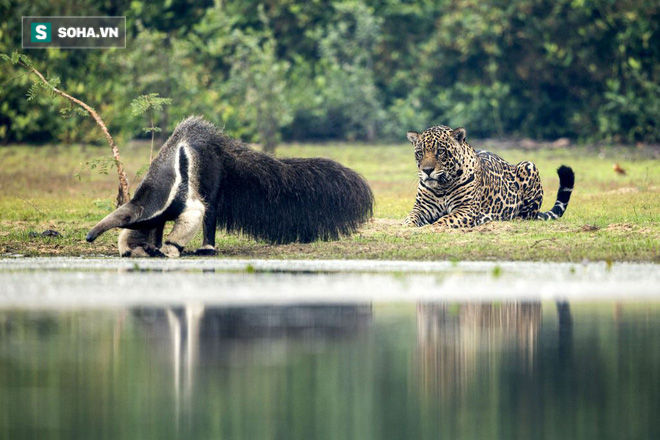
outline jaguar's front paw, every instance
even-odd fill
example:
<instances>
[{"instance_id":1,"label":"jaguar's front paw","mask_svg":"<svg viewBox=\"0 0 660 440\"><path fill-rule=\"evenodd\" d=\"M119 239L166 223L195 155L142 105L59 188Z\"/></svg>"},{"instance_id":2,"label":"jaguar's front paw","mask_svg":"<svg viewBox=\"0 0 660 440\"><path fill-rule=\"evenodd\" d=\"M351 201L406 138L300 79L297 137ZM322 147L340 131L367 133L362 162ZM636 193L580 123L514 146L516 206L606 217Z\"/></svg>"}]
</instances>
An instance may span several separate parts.
<instances>
[{"instance_id":1,"label":"jaguar's front paw","mask_svg":"<svg viewBox=\"0 0 660 440\"><path fill-rule=\"evenodd\" d=\"M411 217L407 217L404 221L403 224L406 226L414 227L418 226L417 220Z\"/></svg>"},{"instance_id":2,"label":"jaguar's front paw","mask_svg":"<svg viewBox=\"0 0 660 440\"><path fill-rule=\"evenodd\" d=\"M213 256L217 255L217 251L216 250L213 246L209 245L204 245L195 251L195 255L198 256Z\"/></svg>"}]
</instances>

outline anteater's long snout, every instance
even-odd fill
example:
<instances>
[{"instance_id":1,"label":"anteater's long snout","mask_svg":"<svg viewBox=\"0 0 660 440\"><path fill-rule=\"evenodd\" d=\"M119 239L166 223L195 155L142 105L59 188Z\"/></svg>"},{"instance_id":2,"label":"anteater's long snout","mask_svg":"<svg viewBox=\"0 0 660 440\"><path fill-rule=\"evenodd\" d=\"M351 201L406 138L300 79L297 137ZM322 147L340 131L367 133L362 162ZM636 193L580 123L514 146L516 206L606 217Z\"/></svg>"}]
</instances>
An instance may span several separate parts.
<instances>
[{"instance_id":1,"label":"anteater's long snout","mask_svg":"<svg viewBox=\"0 0 660 440\"><path fill-rule=\"evenodd\" d=\"M132 205L128 204L122 206L101 220L97 225L93 227L87 235L85 239L89 242L92 242L99 236L110 229L124 227L128 226L137 219L136 210Z\"/></svg>"},{"instance_id":2,"label":"anteater's long snout","mask_svg":"<svg viewBox=\"0 0 660 440\"><path fill-rule=\"evenodd\" d=\"M97 227L93 228L87 235L86 237L86 241L90 242L90 243L94 241L97 237L107 230L107 229L100 230L97 225Z\"/></svg>"}]
</instances>

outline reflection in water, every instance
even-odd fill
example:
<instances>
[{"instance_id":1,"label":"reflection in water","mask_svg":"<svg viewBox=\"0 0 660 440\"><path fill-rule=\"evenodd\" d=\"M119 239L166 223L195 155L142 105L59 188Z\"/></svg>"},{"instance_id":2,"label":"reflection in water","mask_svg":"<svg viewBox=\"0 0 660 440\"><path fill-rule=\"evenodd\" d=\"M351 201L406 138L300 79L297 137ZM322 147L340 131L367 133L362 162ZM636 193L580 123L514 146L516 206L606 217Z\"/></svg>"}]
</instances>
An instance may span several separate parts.
<instances>
[{"instance_id":1,"label":"reflection in water","mask_svg":"<svg viewBox=\"0 0 660 440\"><path fill-rule=\"evenodd\" d=\"M278 341L313 340L316 344L327 338L350 338L367 326L372 316L372 305L322 305L213 308L197 304L180 307L162 308L143 308L135 310L134 314L155 343L156 353L166 353L162 362L172 364L175 411L178 432L182 416L190 414L195 378L195 370L200 368L199 355L203 356L202 365L225 365L232 362L231 355L239 352L242 357L257 340L271 346Z\"/></svg>"},{"instance_id":2,"label":"reflection in water","mask_svg":"<svg viewBox=\"0 0 660 440\"><path fill-rule=\"evenodd\" d=\"M456 397L465 394L470 383L479 383L474 379L481 374L489 374L489 371L480 371L480 368L491 369L503 356L513 356L521 366L523 371L530 372L533 365L541 322L541 304L537 302L514 302L493 304L481 303L463 303L459 304L435 303L420 303L417 307L417 334L419 363L421 370L423 389L451 397Z\"/></svg>"},{"instance_id":3,"label":"reflection in water","mask_svg":"<svg viewBox=\"0 0 660 440\"><path fill-rule=\"evenodd\" d=\"M558 317L559 332L558 345L558 357L560 362L567 363L572 351L573 326L573 322L570 310L570 304L566 301L557 301L556 306Z\"/></svg>"},{"instance_id":4,"label":"reflection in water","mask_svg":"<svg viewBox=\"0 0 660 440\"><path fill-rule=\"evenodd\" d=\"M660 304L628 304L482 303L398 305L316 305L214 308L194 304L170 308L143 308L132 310L35 312L16 310L0 311L0 438L118 438L355 439L588 438L660 438L660 423L655 419L660 410Z\"/></svg>"},{"instance_id":5,"label":"reflection in water","mask_svg":"<svg viewBox=\"0 0 660 440\"><path fill-rule=\"evenodd\" d=\"M182 399L184 408L190 408L192 392L194 370L196 366L199 351L200 322L204 314L204 306L196 304L177 309L167 308L166 315L171 343L173 370L173 387L175 394L175 412L178 430L181 415Z\"/></svg>"}]
</instances>

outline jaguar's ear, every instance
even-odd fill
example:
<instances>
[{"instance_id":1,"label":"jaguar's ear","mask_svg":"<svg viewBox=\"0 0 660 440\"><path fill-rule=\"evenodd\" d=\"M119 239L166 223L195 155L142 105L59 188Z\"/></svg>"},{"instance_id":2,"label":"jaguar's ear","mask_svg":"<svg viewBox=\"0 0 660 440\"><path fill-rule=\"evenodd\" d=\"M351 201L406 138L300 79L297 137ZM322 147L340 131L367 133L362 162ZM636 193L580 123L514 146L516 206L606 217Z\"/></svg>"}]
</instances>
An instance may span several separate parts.
<instances>
[{"instance_id":1,"label":"jaguar's ear","mask_svg":"<svg viewBox=\"0 0 660 440\"><path fill-rule=\"evenodd\" d=\"M407 139L415 146L419 138L419 134L418 133L413 131L409 131L408 133L407 131Z\"/></svg>"},{"instance_id":2,"label":"jaguar's ear","mask_svg":"<svg viewBox=\"0 0 660 440\"><path fill-rule=\"evenodd\" d=\"M460 127L453 130L453 135L456 140L461 144L465 141L466 137L466 130L462 127Z\"/></svg>"}]
</instances>

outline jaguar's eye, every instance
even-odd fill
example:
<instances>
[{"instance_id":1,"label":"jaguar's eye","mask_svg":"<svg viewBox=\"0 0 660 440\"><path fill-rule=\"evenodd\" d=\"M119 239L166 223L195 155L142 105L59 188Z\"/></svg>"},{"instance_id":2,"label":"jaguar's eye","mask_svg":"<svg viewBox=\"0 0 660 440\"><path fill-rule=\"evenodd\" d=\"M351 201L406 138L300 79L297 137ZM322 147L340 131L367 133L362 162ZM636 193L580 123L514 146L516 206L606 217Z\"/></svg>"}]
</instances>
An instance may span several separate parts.
<instances>
[{"instance_id":1,"label":"jaguar's eye","mask_svg":"<svg viewBox=\"0 0 660 440\"><path fill-rule=\"evenodd\" d=\"M422 152L420 151L416 151L415 153L415 157L417 161L420 161L422 158Z\"/></svg>"}]
</instances>

